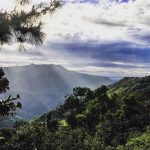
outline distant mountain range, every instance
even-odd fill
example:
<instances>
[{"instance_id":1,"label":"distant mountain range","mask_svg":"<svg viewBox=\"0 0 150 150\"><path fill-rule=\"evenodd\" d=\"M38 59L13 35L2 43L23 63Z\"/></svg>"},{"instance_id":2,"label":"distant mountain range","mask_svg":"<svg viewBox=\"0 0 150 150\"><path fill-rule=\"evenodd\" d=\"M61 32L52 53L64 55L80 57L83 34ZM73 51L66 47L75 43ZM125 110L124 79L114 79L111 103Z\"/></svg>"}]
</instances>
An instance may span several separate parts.
<instances>
[{"instance_id":1,"label":"distant mountain range","mask_svg":"<svg viewBox=\"0 0 150 150\"><path fill-rule=\"evenodd\" d=\"M6 76L10 82L10 91L6 93L13 95L20 94L23 107L17 114L23 118L28 119L41 114L51 109L55 108L58 104L58 103L63 101L66 94L72 91L73 87L79 86L84 87L88 87L92 89L94 89L102 85L109 85L115 82L107 77L83 74L65 69L65 68L59 65L36 65L32 64L32 65L25 66L7 67L3 68L6 74Z\"/></svg>"}]
</instances>

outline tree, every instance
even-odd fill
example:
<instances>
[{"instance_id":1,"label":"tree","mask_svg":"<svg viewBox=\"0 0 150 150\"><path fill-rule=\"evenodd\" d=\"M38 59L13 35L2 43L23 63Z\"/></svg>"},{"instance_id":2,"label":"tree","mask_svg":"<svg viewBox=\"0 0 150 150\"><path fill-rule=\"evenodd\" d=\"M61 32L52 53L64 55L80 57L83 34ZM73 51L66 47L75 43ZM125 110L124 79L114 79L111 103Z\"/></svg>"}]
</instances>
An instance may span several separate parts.
<instances>
[{"instance_id":1,"label":"tree","mask_svg":"<svg viewBox=\"0 0 150 150\"><path fill-rule=\"evenodd\" d=\"M53 115L50 111L47 115L46 123L47 127L50 131L55 131L58 127L58 123L56 119L54 119Z\"/></svg>"},{"instance_id":2,"label":"tree","mask_svg":"<svg viewBox=\"0 0 150 150\"><path fill-rule=\"evenodd\" d=\"M18 95L15 97L11 97L11 95L6 99L4 99L0 100L0 115L1 119L3 119L11 115L13 116L15 114L15 110L18 108L21 108L22 106L20 102L13 102L16 100L20 98L20 96ZM3 93L5 93L9 88L9 82L7 78L6 79L5 74L2 68L0 70L0 94Z\"/></svg>"},{"instance_id":3,"label":"tree","mask_svg":"<svg viewBox=\"0 0 150 150\"><path fill-rule=\"evenodd\" d=\"M24 48L23 44L26 43L34 45L41 45L45 37L45 33L42 32L43 23L42 22L40 18L48 12L52 13L53 12L62 5L59 0L52 0L48 3L41 2L40 4L34 5L32 6L31 10L27 11L23 10L19 10L18 11L17 6L11 11L10 12L3 10L0 11L0 43L1 45L8 44L20 43L20 49L24 49ZM17 2L21 5L28 5L30 4L30 0L17 0Z\"/></svg>"},{"instance_id":4,"label":"tree","mask_svg":"<svg viewBox=\"0 0 150 150\"><path fill-rule=\"evenodd\" d=\"M19 43L20 45L20 49L23 50L25 49L24 44L25 43L35 45L41 45L43 42L45 35L42 31L43 24L40 18L44 15L49 12L51 13L53 12L62 5L59 0L52 0L48 3L41 2L40 4L34 5L33 5L29 11L22 10L19 10L17 6L11 11L7 11L2 9L0 12L0 45L9 44ZM17 108L21 108L21 103L19 102L13 102L16 100L21 97L18 95L12 99L11 94L7 99L1 100L0 101L0 115L3 119L7 116L14 115ZM5 76L4 72L1 67L0 72L0 93L6 92L9 88L9 82ZM31 1L32 0L16 0L19 5L29 5Z\"/></svg>"},{"instance_id":5,"label":"tree","mask_svg":"<svg viewBox=\"0 0 150 150\"><path fill-rule=\"evenodd\" d=\"M59 114L61 115L65 115L66 111L67 113L73 110L75 114L77 113L81 113L85 108L86 103L90 100L93 99L93 95L92 91L88 88L87 88L75 87L77 88L73 88L73 92L71 94L67 94L65 97L65 99L64 103L60 104L57 108Z\"/></svg>"}]
</instances>

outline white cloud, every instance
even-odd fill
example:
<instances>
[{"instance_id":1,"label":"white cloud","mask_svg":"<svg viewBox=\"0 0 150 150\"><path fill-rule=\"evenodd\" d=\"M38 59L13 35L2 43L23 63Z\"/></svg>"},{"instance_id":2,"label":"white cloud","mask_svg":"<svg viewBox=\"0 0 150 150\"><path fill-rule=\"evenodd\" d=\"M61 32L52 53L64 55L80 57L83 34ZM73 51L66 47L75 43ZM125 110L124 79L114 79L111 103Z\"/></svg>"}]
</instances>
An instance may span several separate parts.
<instances>
[{"instance_id":1,"label":"white cloud","mask_svg":"<svg viewBox=\"0 0 150 150\"><path fill-rule=\"evenodd\" d=\"M97 3L92 4L89 2L80 3L82 0L77 1L73 0L68 0L64 6L51 16L47 15L43 19L46 25L44 30L47 34L46 40L44 44L49 45L52 43L85 43L87 42L92 44L95 43L114 43L120 41L124 41L132 43L134 47L141 46L149 47L149 42L144 39L143 41L142 37L150 35L150 1L146 0L137 0L135 1L131 0L127 3L122 3L116 4L115 0L97 0ZM82 64L88 64L88 62L95 62L95 60L89 56L88 58L80 57L72 53L67 52L66 50L62 48L62 51L49 47L49 50L45 45L37 49L32 47L27 54L21 53L14 51L15 47L10 48L7 46L6 48L9 54L2 52L0 56L0 60L1 64L6 65L15 64L38 63L52 63L61 64L68 68L84 72L89 72L94 74L119 75L128 75L128 72L133 72L130 68L113 68L107 67L108 68L101 67L89 66L85 66ZM141 63L138 70L137 67L134 71L134 74L142 75L145 74L150 73L150 70L145 70ZM13 9L12 0L8 0L5 4L1 2L0 7L7 9ZM39 2L41 0L35 0L35 2Z\"/></svg>"},{"instance_id":2,"label":"white cloud","mask_svg":"<svg viewBox=\"0 0 150 150\"><path fill-rule=\"evenodd\" d=\"M150 34L150 27L149 29L150 19L150 1L142 0L138 0L134 2L116 4L112 5L107 9L103 8L102 2L98 4L82 3L75 3L77 4L71 3L67 4L61 9L51 18L46 17L50 22L48 26L47 25L48 40L56 41L60 41L67 42L76 40L81 42L90 41L96 41L102 43L107 41L114 42L120 40L127 41L131 42L135 44L141 44L143 45L148 43L139 40L135 38L135 34L141 35Z\"/></svg>"}]
</instances>

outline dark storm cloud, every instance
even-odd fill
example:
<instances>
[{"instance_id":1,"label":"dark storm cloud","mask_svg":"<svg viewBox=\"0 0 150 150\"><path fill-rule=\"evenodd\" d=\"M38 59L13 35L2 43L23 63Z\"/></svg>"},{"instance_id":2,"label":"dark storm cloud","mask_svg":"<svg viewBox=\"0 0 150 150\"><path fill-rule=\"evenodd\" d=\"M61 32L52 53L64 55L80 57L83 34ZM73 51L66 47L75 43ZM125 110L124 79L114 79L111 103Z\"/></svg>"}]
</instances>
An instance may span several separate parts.
<instances>
[{"instance_id":1,"label":"dark storm cloud","mask_svg":"<svg viewBox=\"0 0 150 150\"><path fill-rule=\"evenodd\" d=\"M116 42L118 43L103 44L99 44L81 43L77 43L59 44L51 44L51 47L55 49L63 49L69 52L70 53L72 53L84 58L89 57L92 59L93 59L98 62L97 65L97 66L101 64L102 66L109 67L117 67L119 66L124 68L133 67L133 68L137 66L125 64L126 63L137 64L135 63L140 63L145 64L150 63L150 48L143 48L134 46L131 44L127 42ZM124 63L124 64L113 64L113 62L120 62Z\"/></svg>"},{"instance_id":2,"label":"dark storm cloud","mask_svg":"<svg viewBox=\"0 0 150 150\"><path fill-rule=\"evenodd\" d=\"M100 17L95 19L92 19L87 17L83 17L83 19L92 23L100 25L103 25L107 27L125 27L126 26L125 23L121 22L117 22L109 21Z\"/></svg>"},{"instance_id":3,"label":"dark storm cloud","mask_svg":"<svg viewBox=\"0 0 150 150\"><path fill-rule=\"evenodd\" d=\"M127 69L129 68L132 69L141 68L141 67L135 64L129 64L131 65L127 64L117 64L116 62L116 64L112 62L106 62L92 63L88 62L90 63L87 63L83 66L91 66L100 67L104 67L109 68L107 67L115 68L119 68L117 67ZM149 68L150 66L144 66L144 68Z\"/></svg>"},{"instance_id":4,"label":"dark storm cloud","mask_svg":"<svg viewBox=\"0 0 150 150\"><path fill-rule=\"evenodd\" d=\"M110 27L124 27L126 25L122 23L117 22L119 23L112 22L105 20L101 20L103 19L99 20L93 20L93 23L98 24L99 24Z\"/></svg>"},{"instance_id":5,"label":"dark storm cloud","mask_svg":"<svg viewBox=\"0 0 150 150\"><path fill-rule=\"evenodd\" d=\"M149 34L141 35L137 35L139 34L135 35L136 40L137 39L139 39L139 40L149 44L150 42L150 32Z\"/></svg>"}]
</instances>

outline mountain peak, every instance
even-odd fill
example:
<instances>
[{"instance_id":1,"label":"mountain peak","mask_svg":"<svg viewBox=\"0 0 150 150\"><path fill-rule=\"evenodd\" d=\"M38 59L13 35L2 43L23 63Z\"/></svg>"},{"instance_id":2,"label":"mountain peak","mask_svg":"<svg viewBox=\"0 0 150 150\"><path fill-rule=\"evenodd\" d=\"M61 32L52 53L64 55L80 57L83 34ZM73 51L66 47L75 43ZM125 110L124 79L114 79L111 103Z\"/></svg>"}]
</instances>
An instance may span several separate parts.
<instances>
[{"instance_id":1,"label":"mountain peak","mask_svg":"<svg viewBox=\"0 0 150 150\"><path fill-rule=\"evenodd\" d=\"M31 64L27 66L32 67L47 67L60 68L66 70L68 70L63 67L63 66L55 64L37 64L31 63Z\"/></svg>"},{"instance_id":2,"label":"mountain peak","mask_svg":"<svg viewBox=\"0 0 150 150\"><path fill-rule=\"evenodd\" d=\"M48 110L49 109L55 108L58 104L58 103L63 101L64 96L70 92L75 87L88 87L92 89L94 89L102 85L108 85L113 83L113 81L106 77L102 77L98 76L83 74L65 69L64 67L60 65L50 64L31 64L27 66L20 66L3 68L6 74L6 76L10 82L10 93L14 95L16 94L20 94L23 107L21 117L23 114L23 118L30 118L34 116L38 115Z\"/></svg>"}]
</instances>

